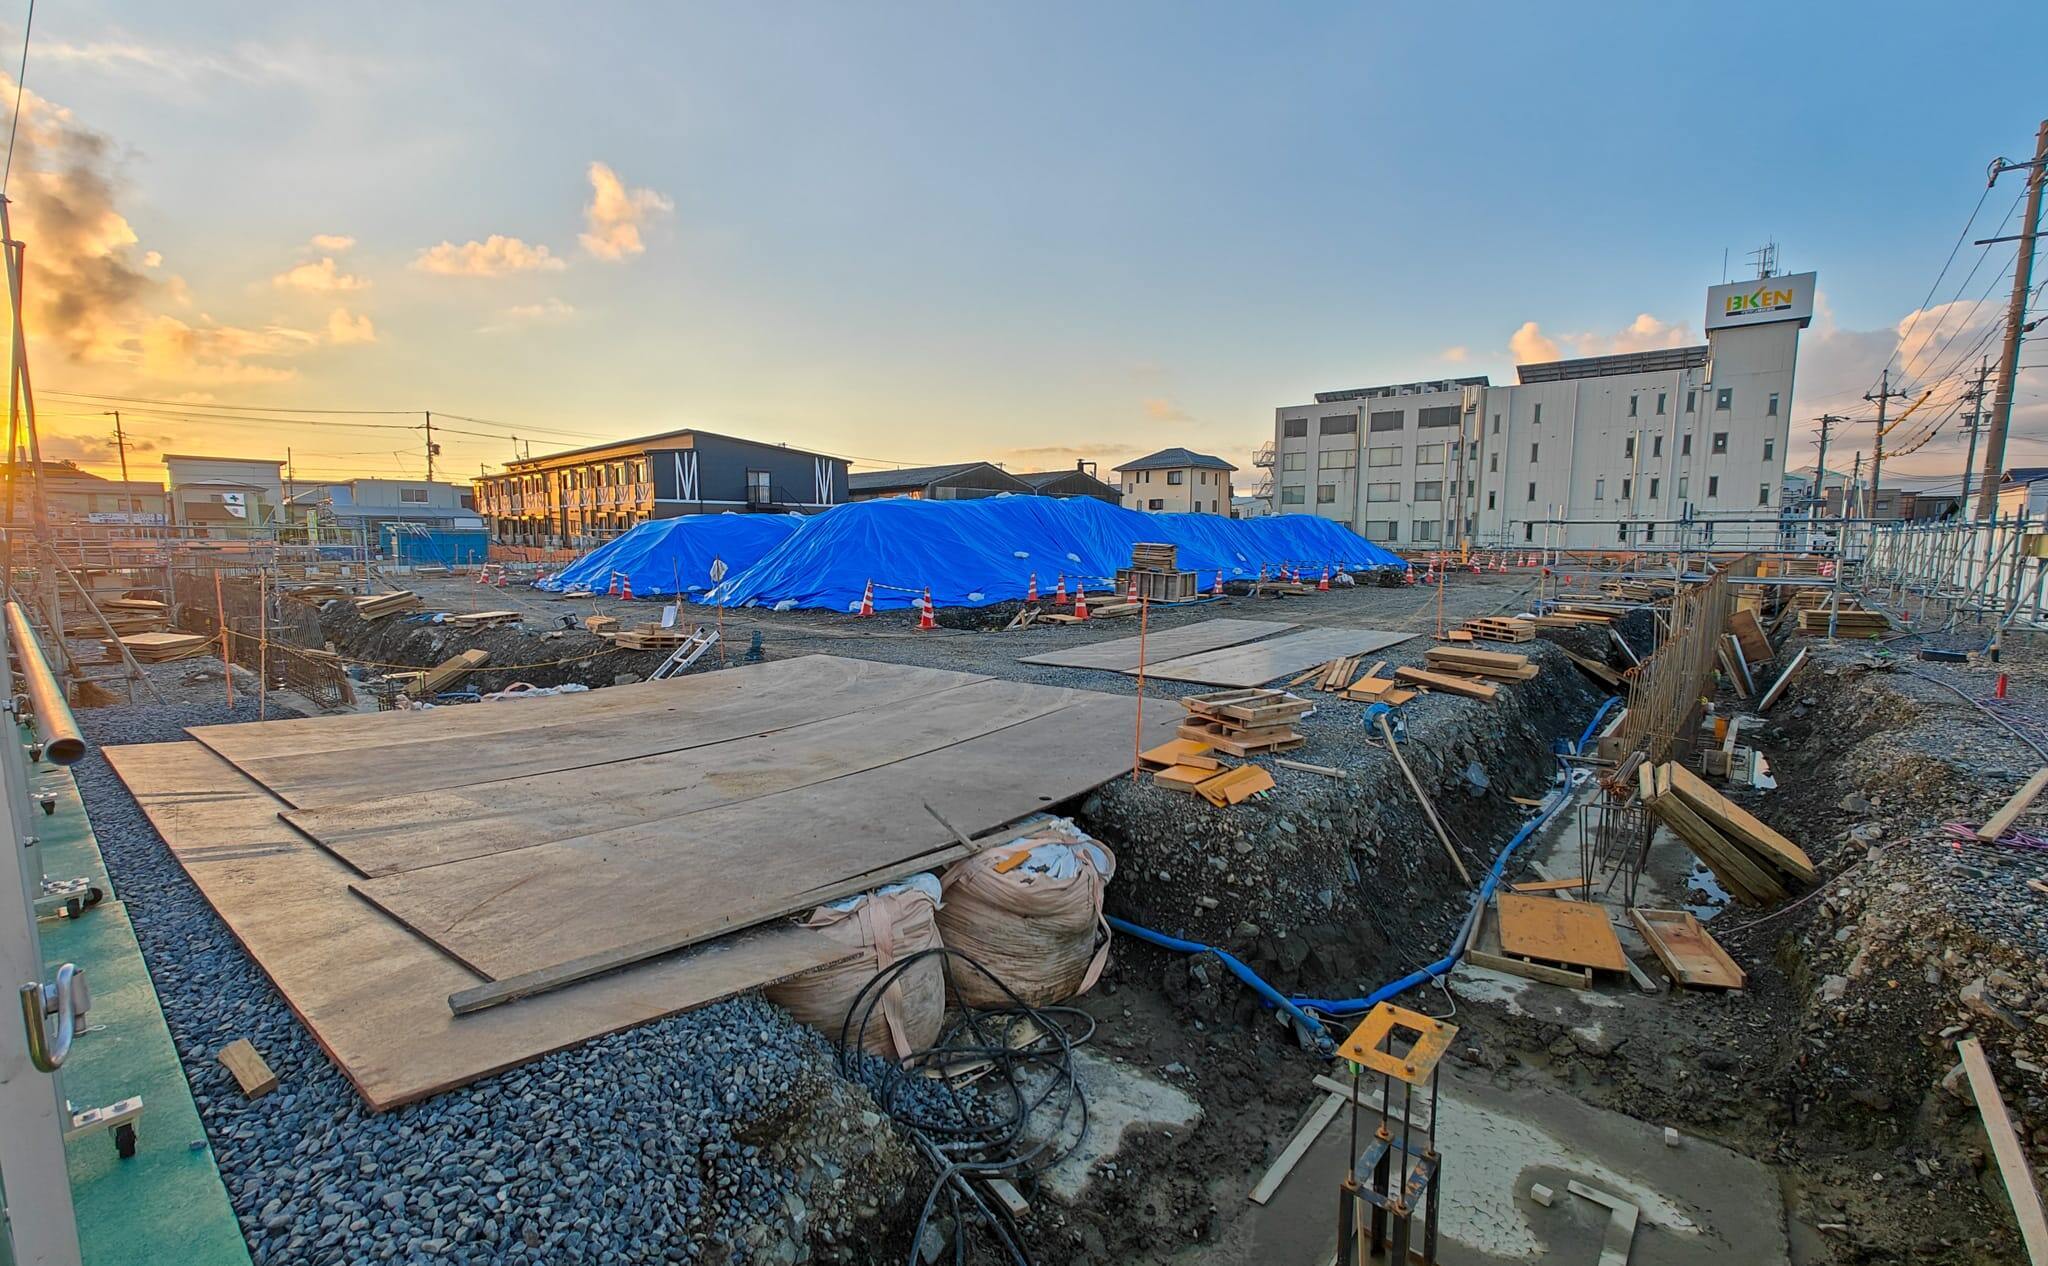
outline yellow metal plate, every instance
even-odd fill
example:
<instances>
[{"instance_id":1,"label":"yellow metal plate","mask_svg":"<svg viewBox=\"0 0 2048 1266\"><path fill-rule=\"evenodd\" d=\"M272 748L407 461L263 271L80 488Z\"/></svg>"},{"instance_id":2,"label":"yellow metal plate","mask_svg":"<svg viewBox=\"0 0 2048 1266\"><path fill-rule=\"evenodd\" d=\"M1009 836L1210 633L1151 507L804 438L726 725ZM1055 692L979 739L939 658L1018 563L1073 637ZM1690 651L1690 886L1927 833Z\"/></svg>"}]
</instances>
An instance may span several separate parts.
<instances>
[{"instance_id":1,"label":"yellow metal plate","mask_svg":"<svg viewBox=\"0 0 2048 1266\"><path fill-rule=\"evenodd\" d=\"M1340 1056L1367 1069L1416 1086L1427 1082L1458 1031L1456 1026L1382 1001L1369 1014L1338 1049ZM1403 1041L1413 1041L1404 1053L1398 1048ZM1394 1050L1382 1050L1382 1045L1393 1046Z\"/></svg>"}]
</instances>

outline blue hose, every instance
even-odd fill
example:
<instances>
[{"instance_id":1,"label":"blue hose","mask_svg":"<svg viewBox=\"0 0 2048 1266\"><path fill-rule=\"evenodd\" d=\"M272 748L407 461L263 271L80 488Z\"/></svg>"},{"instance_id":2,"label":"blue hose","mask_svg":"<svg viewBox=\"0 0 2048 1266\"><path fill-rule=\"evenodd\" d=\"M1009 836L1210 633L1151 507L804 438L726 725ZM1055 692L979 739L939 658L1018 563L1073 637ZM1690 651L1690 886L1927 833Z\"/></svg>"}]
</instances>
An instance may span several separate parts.
<instances>
[{"instance_id":1,"label":"blue hose","mask_svg":"<svg viewBox=\"0 0 2048 1266\"><path fill-rule=\"evenodd\" d=\"M1210 952L1216 955L1236 976L1270 1004L1283 1010L1317 1038L1324 1050L1331 1044L1320 1024L1306 1013L1311 1010L1328 1015L1352 1015L1368 1011L1376 1005L1448 973L1460 959L1479 915L1496 890L1510 856L1569 801L1574 786L1568 778L1544 800L1537 813L1502 847L1475 895L1449 953L1437 961L1386 985L1359 999L1335 1000L1283 995L1234 956L1211 946L1162 934L1113 916L1106 916L1111 928L1168 949L1190 953ZM1602 704L1572 750L1583 751L1603 718L1622 699L1612 696Z\"/></svg>"}]
</instances>

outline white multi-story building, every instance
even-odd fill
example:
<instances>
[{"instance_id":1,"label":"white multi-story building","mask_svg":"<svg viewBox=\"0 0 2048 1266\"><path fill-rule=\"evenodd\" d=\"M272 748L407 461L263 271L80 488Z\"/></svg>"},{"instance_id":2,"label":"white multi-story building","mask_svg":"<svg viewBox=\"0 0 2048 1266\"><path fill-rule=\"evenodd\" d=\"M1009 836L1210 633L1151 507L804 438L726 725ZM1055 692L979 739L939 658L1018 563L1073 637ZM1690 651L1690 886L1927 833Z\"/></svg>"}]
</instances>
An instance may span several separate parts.
<instances>
[{"instance_id":1,"label":"white multi-story building","mask_svg":"<svg viewBox=\"0 0 2048 1266\"><path fill-rule=\"evenodd\" d=\"M1798 334L1811 321L1814 273L1713 287L1709 292L1705 345L1519 366L1517 384L1497 386L1478 376L1316 394L1316 403L1278 408L1271 455L1275 512L1321 514L1387 545L1425 549L1466 540L1481 546L1545 543L1579 549L1656 541L1659 524L1776 517L1782 500Z\"/></svg>"}]
</instances>

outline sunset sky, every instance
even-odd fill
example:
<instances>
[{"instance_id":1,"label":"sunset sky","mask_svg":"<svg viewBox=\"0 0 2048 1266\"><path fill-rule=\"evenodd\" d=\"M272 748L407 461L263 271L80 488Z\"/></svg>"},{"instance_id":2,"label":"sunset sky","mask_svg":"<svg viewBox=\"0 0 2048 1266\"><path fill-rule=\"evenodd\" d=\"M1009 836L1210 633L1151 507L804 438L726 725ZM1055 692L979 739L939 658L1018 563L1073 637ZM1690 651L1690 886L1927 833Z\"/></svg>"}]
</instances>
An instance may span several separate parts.
<instances>
[{"instance_id":1,"label":"sunset sky","mask_svg":"<svg viewBox=\"0 0 2048 1266\"><path fill-rule=\"evenodd\" d=\"M2004 309L2011 244L1961 250L1928 300L1996 156L2023 157L2048 106L2048 5L1804 5L1478 6L1111 4L306 5L47 2L36 12L9 191L28 262L28 330L48 452L113 474L110 408L123 408L135 476L160 478L162 451L292 457L299 478L424 472L420 411L436 411L445 475L465 478L512 455L689 425L815 448L878 465L988 458L1032 469L1188 445L1246 464L1282 406L1327 389L1473 372L1512 382L1514 360L1699 342L1705 290L1774 238L1786 271L1818 270L1822 310L1802 347L1797 419L1828 409L1857 416L1888 356L1937 417L1958 390L1950 373ZM2048 464L2048 369L2023 377L2008 464ZM1983 201L1971 239L2013 232L2021 177L2007 174ZM1895 470L1951 473L1962 443L1947 423ZM10 105L26 5L13 5L0 44ZM2048 337L2020 359L2048 366ZM1867 423L1843 443L1869 450Z\"/></svg>"}]
</instances>

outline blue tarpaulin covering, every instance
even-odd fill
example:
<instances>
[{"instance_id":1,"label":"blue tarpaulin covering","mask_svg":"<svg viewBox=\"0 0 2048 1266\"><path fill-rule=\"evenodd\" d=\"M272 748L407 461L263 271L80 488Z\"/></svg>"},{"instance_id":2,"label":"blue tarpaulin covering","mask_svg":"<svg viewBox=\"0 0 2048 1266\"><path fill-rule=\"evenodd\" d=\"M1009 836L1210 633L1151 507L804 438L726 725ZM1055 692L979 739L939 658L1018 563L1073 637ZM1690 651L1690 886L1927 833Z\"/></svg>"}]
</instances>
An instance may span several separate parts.
<instances>
[{"instance_id":1,"label":"blue tarpaulin covering","mask_svg":"<svg viewBox=\"0 0 2048 1266\"><path fill-rule=\"evenodd\" d=\"M562 571L538 582L536 587L553 591L582 587L601 592L609 587L615 572L629 578L635 596L700 593L714 585L713 563L724 562L726 576L744 571L789 538L802 522L801 516L786 514L744 514L718 513L648 520L577 560Z\"/></svg>"},{"instance_id":2,"label":"blue tarpaulin covering","mask_svg":"<svg viewBox=\"0 0 2048 1266\"><path fill-rule=\"evenodd\" d=\"M1407 566L1400 558L1332 521L1297 514L1239 521L1208 514L1144 514L1090 498L1002 497L963 501L894 498L846 504L812 517L775 549L698 600L728 604L855 610L869 580L874 582L877 608L908 608L928 586L938 606L979 606L1023 597L1034 574L1044 595L1064 576L1070 591L1082 583L1096 592L1110 587L1116 569L1128 566L1134 542L1170 542L1178 547L1180 569L1196 572L1205 590L1220 571L1226 579L1249 579L1290 564L1318 574L1324 566L1346 570Z\"/></svg>"}]
</instances>

